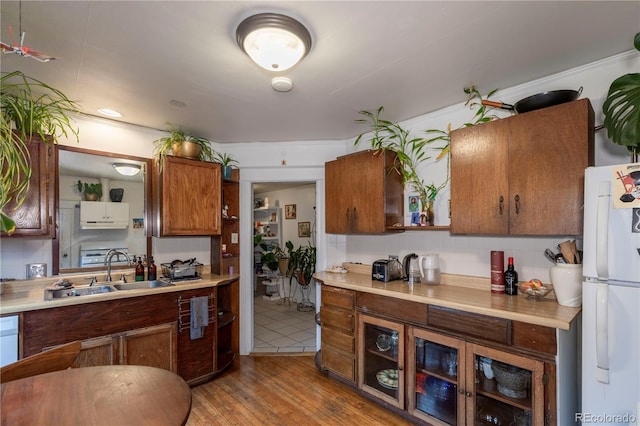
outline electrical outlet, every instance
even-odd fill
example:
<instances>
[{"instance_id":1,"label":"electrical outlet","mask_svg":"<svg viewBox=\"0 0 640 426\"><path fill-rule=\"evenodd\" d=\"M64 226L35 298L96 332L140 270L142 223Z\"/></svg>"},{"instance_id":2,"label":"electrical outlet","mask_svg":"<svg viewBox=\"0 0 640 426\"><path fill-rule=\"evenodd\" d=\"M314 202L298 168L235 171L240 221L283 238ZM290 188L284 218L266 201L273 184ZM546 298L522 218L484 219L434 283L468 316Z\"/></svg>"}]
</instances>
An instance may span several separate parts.
<instances>
[{"instance_id":1,"label":"electrical outlet","mask_svg":"<svg viewBox=\"0 0 640 426\"><path fill-rule=\"evenodd\" d=\"M237 244L238 242L238 233L232 233L231 236L231 243L233 244Z\"/></svg>"}]
</instances>

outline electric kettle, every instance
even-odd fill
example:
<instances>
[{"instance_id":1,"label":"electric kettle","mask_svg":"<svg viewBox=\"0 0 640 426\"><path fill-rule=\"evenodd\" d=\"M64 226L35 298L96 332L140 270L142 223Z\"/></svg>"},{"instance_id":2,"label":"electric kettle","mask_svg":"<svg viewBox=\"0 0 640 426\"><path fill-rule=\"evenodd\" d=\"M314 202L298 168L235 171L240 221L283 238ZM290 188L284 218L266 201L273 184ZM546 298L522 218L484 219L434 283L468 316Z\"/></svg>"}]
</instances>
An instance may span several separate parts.
<instances>
[{"instance_id":1,"label":"electric kettle","mask_svg":"<svg viewBox=\"0 0 640 426\"><path fill-rule=\"evenodd\" d=\"M429 253L418 256L418 264L422 283L431 284L440 284L441 275L439 265L439 255L436 253Z\"/></svg>"},{"instance_id":2,"label":"electric kettle","mask_svg":"<svg viewBox=\"0 0 640 426\"><path fill-rule=\"evenodd\" d=\"M404 281L408 284L421 283L420 274L420 269L418 261L419 257L416 253L412 253L405 256L403 260Z\"/></svg>"}]
</instances>

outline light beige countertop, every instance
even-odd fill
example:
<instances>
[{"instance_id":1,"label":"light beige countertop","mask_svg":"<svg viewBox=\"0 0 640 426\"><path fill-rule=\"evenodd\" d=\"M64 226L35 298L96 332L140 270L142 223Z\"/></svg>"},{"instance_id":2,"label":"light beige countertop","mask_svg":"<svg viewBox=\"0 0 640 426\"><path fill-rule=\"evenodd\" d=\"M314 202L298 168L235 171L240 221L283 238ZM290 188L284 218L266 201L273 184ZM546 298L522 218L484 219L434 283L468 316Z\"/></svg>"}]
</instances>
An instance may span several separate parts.
<instances>
[{"instance_id":1,"label":"light beige countertop","mask_svg":"<svg viewBox=\"0 0 640 426\"><path fill-rule=\"evenodd\" d=\"M45 288L61 278L67 278L73 283L75 288L88 287L86 278L91 276L82 275L41 278L35 280L13 281L2 283L3 290L0 296L0 315L11 314L27 311L111 300L174 292L212 287L228 283L239 278L239 274L229 275L219 275L203 273L202 280L181 282L171 286L139 289L119 290L108 293L96 294L73 297L67 297L45 301L44 295ZM109 284L101 281L94 285ZM111 284L118 284L118 281L113 281Z\"/></svg>"},{"instance_id":2,"label":"light beige countertop","mask_svg":"<svg viewBox=\"0 0 640 426\"><path fill-rule=\"evenodd\" d=\"M568 330L582 309L562 306L556 302L553 290L542 300L532 300L521 294L514 296L490 293L490 279L458 275L442 274L441 285L414 284L410 286L401 280L385 282L371 280L370 265L360 265L352 269L346 265L350 272L345 273L319 272L313 276L326 285L400 299L455 309L467 312L514 320L532 324Z\"/></svg>"}]
</instances>

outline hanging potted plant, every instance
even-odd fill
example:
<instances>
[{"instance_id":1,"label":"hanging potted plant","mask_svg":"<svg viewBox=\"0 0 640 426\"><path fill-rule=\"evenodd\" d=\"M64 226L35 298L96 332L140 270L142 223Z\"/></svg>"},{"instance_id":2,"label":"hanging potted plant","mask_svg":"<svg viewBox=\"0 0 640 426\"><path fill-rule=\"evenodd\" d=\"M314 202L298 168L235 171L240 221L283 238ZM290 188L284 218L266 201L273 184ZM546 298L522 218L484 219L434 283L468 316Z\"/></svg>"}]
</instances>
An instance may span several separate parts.
<instances>
[{"instance_id":1,"label":"hanging potted plant","mask_svg":"<svg viewBox=\"0 0 640 426\"><path fill-rule=\"evenodd\" d=\"M223 178L226 179L231 179L232 169L234 164L237 165L238 161L232 158L230 154L220 152L216 152L214 157L214 161L221 164L222 168Z\"/></svg>"},{"instance_id":2,"label":"hanging potted plant","mask_svg":"<svg viewBox=\"0 0 640 426\"><path fill-rule=\"evenodd\" d=\"M82 183L79 179L76 185L79 192L84 194L85 201L99 201L102 196L102 183L86 183L88 182Z\"/></svg>"},{"instance_id":3,"label":"hanging potted plant","mask_svg":"<svg viewBox=\"0 0 640 426\"><path fill-rule=\"evenodd\" d=\"M71 114L80 112L77 104L60 91L35 78L30 77L19 71L8 73L2 73L0 80L1 91L0 96L0 138L4 141L0 153L0 221L0 230L10 235L15 231L15 224L5 209L11 201L13 208L20 207L28 193L32 167L28 144L33 142L44 143L57 143L61 136L73 136L79 142L79 130L72 125Z\"/></svg>"},{"instance_id":4,"label":"hanging potted plant","mask_svg":"<svg viewBox=\"0 0 640 426\"><path fill-rule=\"evenodd\" d=\"M604 126L607 130L607 136L613 142L619 145L625 146L632 155L632 162L638 162L638 153L640 146L640 73L631 73L622 76L613 81L608 92L607 97L603 105L604 121ZM634 46L636 50L640 51L640 31L634 36Z\"/></svg>"},{"instance_id":5,"label":"hanging potted plant","mask_svg":"<svg viewBox=\"0 0 640 426\"><path fill-rule=\"evenodd\" d=\"M163 158L169 155L186 158L195 159L202 161L213 161L214 154L210 144L210 141L204 138L187 135L182 129L173 127L167 130L168 135L154 141L154 156L161 169Z\"/></svg>"}]
</instances>

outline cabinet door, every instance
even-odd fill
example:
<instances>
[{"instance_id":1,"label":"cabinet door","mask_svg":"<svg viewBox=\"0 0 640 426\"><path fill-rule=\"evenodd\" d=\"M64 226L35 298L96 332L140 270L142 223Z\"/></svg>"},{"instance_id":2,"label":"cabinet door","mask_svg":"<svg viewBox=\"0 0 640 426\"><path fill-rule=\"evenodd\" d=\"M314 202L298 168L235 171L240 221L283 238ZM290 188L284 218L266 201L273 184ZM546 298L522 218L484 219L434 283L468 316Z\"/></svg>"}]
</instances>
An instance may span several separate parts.
<instances>
[{"instance_id":1,"label":"cabinet door","mask_svg":"<svg viewBox=\"0 0 640 426\"><path fill-rule=\"evenodd\" d=\"M541 426L545 424L544 413L544 387L543 383L544 363L533 359L507 353L475 344L467 343L466 350L466 362L467 378L466 382L467 408L467 424L521 424Z\"/></svg>"},{"instance_id":2,"label":"cabinet door","mask_svg":"<svg viewBox=\"0 0 640 426\"><path fill-rule=\"evenodd\" d=\"M75 368L82 367L110 365L116 365L120 363L119 354L119 336L104 336L85 340L81 342L81 351L73 365Z\"/></svg>"},{"instance_id":3,"label":"cabinet door","mask_svg":"<svg viewBox=\"0 0 640 426\"><path fill-rule=\"evenodd\" d=\"M140 365L160 368L168 370L173 372L177 372L177 346L176 342L177 332L177 326L175 322L166 324L129 331L121 335L121 364L126 365Z\"/></svg>"},{"instance_id":4,"label":"cabinet door","mask_svg":"<svg viewBox=\"0 0 640 426\"><path fill-rule=\"evenodd\" d=\"M584 184L584 169L593 163L593 130L594 124L593 111L587 98L578 101L555 106L516 116L511 119L509 154L509 175L510 235L582 235Z\"/></svg>"},{"instance_id":5,"label":"cabinet door","mask_svg":"<svg viewBox=\"0 0 640 426\"><path fill-rule=\"evenodd\" d=\"M23 203L16 209L13 200L6 205L3 211L11 217L16 224L16 229L11 237L25 236L30 237L52 238L55 233L55 227L53 223L54 199L55 166L57 162L55 156L55 147L52 142L46 143L35 135L27 144L31 163L31 176L29 182L29 188Z\"/></svg>"},{"instance_id":6,"label":"cabinet door","mask_svg":"<svg viewBox=\"0 0 640 426\"><path fill-rule=\"evenodd\" d=\"M508 180L509 128L507 118L454 131L451 134L451 232L462 234L507 234L509 229L509 195Z\"/></svg>"},{"instance_id":7,"label":"cabinet door","mask_svg":"<svg viewBox=\"0 0 640 426\"><path fill-rule=\"evenodd\" d=\"M356 383L355 336L355 291L329 287L322 285L320 318L321 322L322 368L342 377L352 383Z\"/></svg>"},{"instance_id":8,"label":"cabinet door","mask_svg":"<svg viewBox=\"0 0 640 426\"><path fill-rule=\"evenodd\" d=\"M345 171L346 167L344 158L340 158L335 160L325 163L325 227L327 233L336 234L345 234L349 233L349 211L350 207L347 203L351 200L347 199L350 194L349 188L353 183L346 180Z\"/></svg>"},{"instance_id":9,"label":"cabinet door","mask_svg":"<svg viewBox=\"0 0 640 426\"><path fill-rule=\"evenodd\" d=\"M465 342L461 340L415 328L411 326L408 331L407 356L407 388L408 412L430 424L447 425L465 424Z\"/></svg>"},{"instance_id":10,"label":"cabinet door","mask_svg":"<svg viewBox=\"0 0 640 426\"><path fill-rule=\"evenodd\" d=\"M403 221L403 189L401 176L397 172L390 171L395 161L395 153L388 151L379 151L367 150L341 157L325 164L326 229L328 233L347 234L378 234L387 232L387 227Z\"/></svg>"},{"instance_id":11,"label":"cabinet door","mask_svg":"<svg viewBox=\"0 0 640 426\"><path fill-rule=\"evenodd\" d=\"M105 202L105 214L106 218L118 222L129 222L129 203L125 203Z\"/></svg>"},{"instance_id":12,"label":"cabinet door","mask_svg":"<svg viewBox=\"0 0 640 426\"><path fill-rule=\"evenodd\" d=\"M157 203L159 203L160 215L159 229L155 230L161 235L174 236L220 235L221 231L222 204L221 168L219 164L179 158L169 156L164 158Z\"/></svg>"},{"instance_id":13,"label":"cabinet door","mask_svg":"<svg viewBox=\"0 0 640 426\"><path fill-rule=\"evenodd\" d=\"M404 328L403 324L361 314L358 316L359 332L358 361L359 367L358 384L360 389L396 407L404 409L405 376L404 367L404 347L405 339Z\"/></svg>"}]
</instances>

